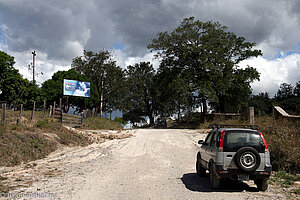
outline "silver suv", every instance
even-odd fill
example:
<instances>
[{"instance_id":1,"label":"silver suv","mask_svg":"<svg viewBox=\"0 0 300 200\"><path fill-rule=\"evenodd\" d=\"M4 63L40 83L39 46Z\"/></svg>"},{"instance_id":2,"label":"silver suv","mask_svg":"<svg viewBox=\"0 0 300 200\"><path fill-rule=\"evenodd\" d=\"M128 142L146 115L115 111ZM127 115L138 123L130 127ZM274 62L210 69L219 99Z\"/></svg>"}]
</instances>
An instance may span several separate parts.
<instances>
[{"instance_id":1,"label":"silver suv","mask_svg":"<svg viewBox=\"0 0 300 200\"><path fill-rule=\"evenodd\" d=\"M209 170L210 183L211 189L218 189L220 186L220 182L225 178L241 181L253 180L257 186L258 189L264 191L268 189L268 180L271 174L271 169L270 154L265 140L261 132L255 129L255 126L243 126L243 128L238 128L238 125L214 125L213 128L206 137L205 141L199 140L198 144L202 144L201 148L197 155L196 168L198 176L203 176L206 174L206 170Z\"/></svg>"}]
</instances>

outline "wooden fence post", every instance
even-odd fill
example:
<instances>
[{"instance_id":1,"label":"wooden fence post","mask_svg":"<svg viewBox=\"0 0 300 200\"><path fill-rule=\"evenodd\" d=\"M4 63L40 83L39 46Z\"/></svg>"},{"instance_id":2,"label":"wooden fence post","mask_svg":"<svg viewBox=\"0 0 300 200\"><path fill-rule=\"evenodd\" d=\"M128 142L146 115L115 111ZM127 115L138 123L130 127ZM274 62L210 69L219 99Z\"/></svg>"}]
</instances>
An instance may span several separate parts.
<instances>
[{"instance_id":1,"label":"wooden fence post","mask_svg":"<svg viewBox=\"0 0 300 200\"><path fill-rule=\"evenodd\" d=\"M96 116L95 115L95 108L93 108L92 111L92 117Z\"/></svg>"},{"instance_id":2,"label":"wooden fence post","mask_svg":"<svg viewBox=\"0 0 300 200\"><path fill-rule=\"evenodd\" d=\"M83 117L84 112L81 112L81 126L83 123L83 119L84 115Z\"/></svg>"},{"instance_id":3,"label":"wooden fence post","mask_svg":"<svg viewBox=\"0 0 300 200\"><path fill-rule=\"evenodd\" d=\"M255 123L254 114L254 107L249 107L249 122L250 124L254 124Z\"/></svg>"},{"instance_id":4,"label":"wooden fence post","mask_svg":"<svg viewBox=\"0 0 300 200\"><path fill-rule=\"evenodd\" d=\"M63 116L62 103L62 98L60 98L60 120L62 124L63 122Z\"/></svg>"},{"instance_id":5,"label":"wooden fence post","mask_svg":"<svg viewBox=\"0 0 300 200\"><path fill-rule=\"evenodd\" d=\"M2 125L5 126L6 112L6 103L2 103L2 114L3 112L2 121Z\"/></svg>"},{"instance_id":6,"label":"wooden fence post","mask_svg":"<svg viewBox=\"0 0 300 200\"><path fill-rule=\"evenodd\" d=\"M52 115L51 116L52 113L52 105L50 105L49 110L49 119Z\"/></svg>"},{"instance_id":7,"label":"wooden fence post","mask_svg":"<svg viewBox=\"0 0 300 200\"><path fill-rule=\"evenodd\" d=\"M19 117L18 118L17 123L18 127L21 123L22 114L23 104L21 104L20 107Z\"/></svg>"},{"instance_id":8,"label":"wooden fence post","mask_svg":"<svg viewBox=\"0 0 300 200\"><path fill-rule=\"evenodd\" d=\"M54 118L55 114L55 112L56 102L54 101L52 114L52 118Z\"/></svg>"},{"instance_id":9,"label":"wooden fence post","mask_svg":"<svg viewBox=\"0 0 300 200\"><path fill-rule=\"evenodd\" d=\"M45 119L46 107L46 101L44 99L43 112L43 119Z\"/></svg>"},{"instance_id":10,"label":"wooden fence post","mask_svg":"<svg viewBox=\"0 0 300 200\"><path fill-rule=\"evenodd\" d=\"M32 122L34 118L34 114L36 103L36 101L34 101L33 106L31 118L31 120Z\"/></svg>"}]
</instances>

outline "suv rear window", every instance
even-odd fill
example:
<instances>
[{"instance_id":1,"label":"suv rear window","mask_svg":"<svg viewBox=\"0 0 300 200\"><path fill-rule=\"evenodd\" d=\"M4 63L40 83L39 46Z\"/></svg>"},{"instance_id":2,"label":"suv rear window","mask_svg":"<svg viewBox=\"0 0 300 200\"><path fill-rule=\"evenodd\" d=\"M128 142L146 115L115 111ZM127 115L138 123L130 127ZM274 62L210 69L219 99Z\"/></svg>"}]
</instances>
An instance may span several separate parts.
<instances>
[{"instance_id":1,"label":"suv rear window","mask_svg":"<svg viewBox=\"0 0 300 200\"><path fill-rule=\"evenodd\" d=\"M255 148L258 152L263 153L265 150L264 145L262 139L260 135L257 131L252 131L234 130L230 130L232 131L227 131L225 132L224 143L224 151L227 152L236 152L239 148L247 146L247 147L251 147Z\"/></svg>"}]
</instances>

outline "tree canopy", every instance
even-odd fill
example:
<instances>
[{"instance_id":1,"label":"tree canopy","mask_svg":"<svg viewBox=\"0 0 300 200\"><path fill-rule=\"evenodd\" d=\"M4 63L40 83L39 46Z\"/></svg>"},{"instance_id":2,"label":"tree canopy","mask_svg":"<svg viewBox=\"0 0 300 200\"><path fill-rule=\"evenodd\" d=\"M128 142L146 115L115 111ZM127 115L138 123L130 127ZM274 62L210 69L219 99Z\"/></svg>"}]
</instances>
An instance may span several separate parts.
<instances>
[{"instance_id":1,"label":"tree canopy","mask_svg":"<svg viewBox=\"0 0 300 200\"><path fill-rule=\"evenodd\" d=\"M149 117L150 125L154 125L155 100L154 89L155 89L154 85L154 81L155 71L152 65L148 62L142 62L132 66L128 66L126 72L126 80L128 89L128 93L126 96L126 104L127 110L125 114L126 118L133 122L138 122L142 121L142 116L146 116Z\"/></svg>"},{"instance_id":2,"label":"tree canopy","mask_svg":"<svg viewBox=\"0 0 300 200\"><path fill-rule=\"evenodd\" d=\"M0 89L1 93L0 97L0 101L5 102L10 105L17 104L24 104L24 108L32 106L33 101L40 99L40 90L35 83L23 78L19 71L12 66L15 64L14 58L4 52L0 51Z\"/></svg>"},{"instance_id":3,"label":"tree canopy","mask_svg":"<svg viewBox=\"0 0 300 200\"><path fill-rule=\"evenodd\" d=\"M255 42L246 42L244 37L238 37L233 33L226 31L226 27L221 25L217 22L202 22L191 17L184 19L176 29L170 33L166 32L159 32L157 38L152 40L152 43L148 45L149 49L157 52L156 56L162 59L159 72L171 77L172 82L174 77L178 77L192 88L193 96L201 101L206 112L207 101L211 102L214 107L221 112L236 110L241 106L243 100L248 97L251 92L250 83L259 79L259 74L256 69L249 67L245 69L240 69L238 65L241 61L254 56L262 55L261 50L254 50ZM233 98L237 101L234 108L230 108L228 104ZM237 94L244 97L237 98Z\"/></svg>"},{"instance_id":4,"label":"tree canopy","mask_svg":"<svg viewBox=\"0 0 300 200\"><path fill-rule=\"evenodd\" d=\"M120 109L122 108L123 88L124 84L121 83L124 81L124 72L120 67L116 65L116 62L112 60L112 55L107 51L100 51L99 53L95 53L90 51L84 51L84 56L76 57L73 61L71 66L78 72L85 75L94 83L99 94L99 100L100 116L102 116L102 112L106 110L106 111Z\"/></svg>"}]
</instances>

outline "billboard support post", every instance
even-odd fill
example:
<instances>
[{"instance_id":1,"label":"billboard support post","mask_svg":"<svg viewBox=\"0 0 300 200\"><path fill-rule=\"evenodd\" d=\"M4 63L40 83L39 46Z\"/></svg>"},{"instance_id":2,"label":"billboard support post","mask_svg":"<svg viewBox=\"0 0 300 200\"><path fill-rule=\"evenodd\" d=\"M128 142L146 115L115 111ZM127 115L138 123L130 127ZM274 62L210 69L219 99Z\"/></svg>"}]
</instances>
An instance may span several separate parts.
<instances>
[{"instance_id":1,"label":"billboard support post","mask_svg":"<svg viewBox=\"0 0 300 200\"><path fill-rule=\"evenodd\" d=\"M67 96L66 99L66 112L67 114L69 110L68 103L68 97L70 96Z\"/></svg>"}]
</instances>

